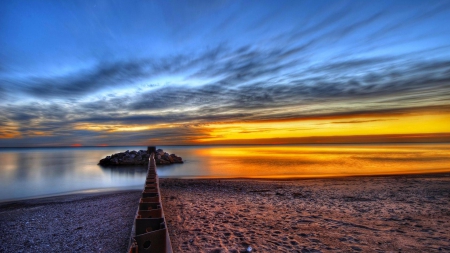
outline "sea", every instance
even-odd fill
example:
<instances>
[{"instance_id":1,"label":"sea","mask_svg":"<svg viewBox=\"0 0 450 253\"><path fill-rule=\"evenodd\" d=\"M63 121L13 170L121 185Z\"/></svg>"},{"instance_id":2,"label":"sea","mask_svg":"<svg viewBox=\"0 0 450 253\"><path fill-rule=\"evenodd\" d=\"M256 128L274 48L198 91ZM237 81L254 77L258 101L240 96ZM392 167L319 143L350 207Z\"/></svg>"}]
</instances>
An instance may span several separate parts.
<instances>
[{"instance_id":1,"label":"sea","mask_svg":"<svg viewBox=\"0 0 450 253\"><path fill-rule=\"evenodd\" d=\"M168 153L183 157L184 163L161 166L157 168L159 177L164 178L260 178L265 179L312 178L373 175L388 175L434 173L450 172L450 144L398 144L310 145L261 145L253 146L247 145L231 146L157 146ZM130 146L128 147L79 147L35 148L0 148L0 202L49 196L88 192L96 192L131 189L142 189L147 169L141 166L107 167L97 165L100 159L112 154L129 150L146 150L147 146Z\"/></svg>"}]
</instances>

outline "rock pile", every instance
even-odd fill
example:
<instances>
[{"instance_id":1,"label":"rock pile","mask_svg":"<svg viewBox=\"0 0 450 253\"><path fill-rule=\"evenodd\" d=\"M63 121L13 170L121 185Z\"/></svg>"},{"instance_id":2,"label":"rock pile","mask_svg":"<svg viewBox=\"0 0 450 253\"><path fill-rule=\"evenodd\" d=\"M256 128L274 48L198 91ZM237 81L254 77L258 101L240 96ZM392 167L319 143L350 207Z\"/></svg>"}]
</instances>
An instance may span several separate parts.
<instances>
[{"instance_id":1,"label":"rock pile","mask_svg":"<svg viewBox=\"0 0 450 253\"><path fill-rule=\"evenodd\" d=\"M147 154L146 150L132 151L127 150L127 151L119 153L113 154L104 158L99 161L99 165L105 165L103 166L114 165L144 165L148 164L149 158L149 154ZM158 149L155 154L156 164L161 165L166 164L179 163L183 163L182 158L177 156L174 154L169 154L165 152L161 149Z\"/></svg>"},{"instance_id":2,"label":"rock pile","mask_svg":"<svg viewBox=\"0 0 450 253\"><path fill-rule=\"evenodd\" d=\"M160 164L159 165L163 164L182 163L184 163L183 162L182 158L177 156L174 154L170 154L170 155L166 152L165 152L161 149L157 149L159 150L156 150L155 158L156 164Z\"/></svg>"}]
</instances>

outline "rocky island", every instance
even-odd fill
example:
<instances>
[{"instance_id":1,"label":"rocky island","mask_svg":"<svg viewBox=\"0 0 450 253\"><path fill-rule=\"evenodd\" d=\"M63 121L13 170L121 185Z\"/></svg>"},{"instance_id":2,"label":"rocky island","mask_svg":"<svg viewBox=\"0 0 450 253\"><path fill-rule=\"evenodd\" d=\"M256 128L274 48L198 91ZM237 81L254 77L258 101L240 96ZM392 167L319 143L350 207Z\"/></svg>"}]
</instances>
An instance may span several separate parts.
<instances>
[{"instance_id":1,"label":"rocky island","mask_svg":"<svg viewBox=\"0 0 450 253\"><path fill-rule=\"evenodd\" d=\"M114 165L112 166L129 165L144 165L148 164L149 159L149 155L146 150L131 151L127 150L128 151L113 154L104 158L99 161L99 165L107 166ZM166 165L176 163L183 163L182 158L177 156L174 154L170 154L165 152L161 149L157 149L155 155L156 165Z\"/></svg>"}]
</instances>

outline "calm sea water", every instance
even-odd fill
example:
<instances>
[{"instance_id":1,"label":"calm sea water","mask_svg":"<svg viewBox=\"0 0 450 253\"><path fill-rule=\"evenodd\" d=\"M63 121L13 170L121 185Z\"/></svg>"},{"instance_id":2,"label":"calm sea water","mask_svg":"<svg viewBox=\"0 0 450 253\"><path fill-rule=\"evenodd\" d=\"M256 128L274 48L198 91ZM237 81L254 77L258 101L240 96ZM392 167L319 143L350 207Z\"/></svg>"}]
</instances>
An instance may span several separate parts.
<instances>
[{"instance_id":1,"label":"calm sea water","mask_svg":"<svg viewBox=\"0 0 450 253\"><path fill-rule=\"evenodd\" d=\"M158 167L159 177L198 178L221 178L240 177L263 178L323 177L336 176L425 173L450 172L450 144L442 144L398 145L389 144L385 145L323 145L247 146L157 146L184 158L185 163ZM142 189L147 168L133 166L127 167L102 167L96 164L102 158L113 153L129 150L147 149L145 147L88 147L84 148L40 148L0 149L0 201L60 194L81 191L97 191L117 189Z\"/></svg>"}]
</instances>

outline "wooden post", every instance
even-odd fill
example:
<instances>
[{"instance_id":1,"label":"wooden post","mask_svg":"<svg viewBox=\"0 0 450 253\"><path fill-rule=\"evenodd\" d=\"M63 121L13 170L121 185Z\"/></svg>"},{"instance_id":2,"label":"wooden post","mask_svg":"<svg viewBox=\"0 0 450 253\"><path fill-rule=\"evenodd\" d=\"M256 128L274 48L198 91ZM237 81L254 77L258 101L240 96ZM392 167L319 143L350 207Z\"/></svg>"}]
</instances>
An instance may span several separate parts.
<instances>
[{"instance_id":1,"label":"wooden post","mask_svg":"<svg viewBox=\"0 0 450 253\"><path fill-rule=\"evenodd\" d=\"M148 146L147 152L150 153L147 176L141 198L139 202L138 209L132 231L130 240L129 253L172 253L172 248L168 231L166 225L160 194L159 183L158 176L156 172L156 164L155 160L156 146Z\"/></svg>"},{"instance_id":2,"label":"wooden post","mask_svg":"<svg viewBox=\"0 0 450 253\"><path fill-rule=\"evenodd\" d=\"M148 154L155 153L156 153L156 146L148 146L147 151Z\"/></svg>"}]
</instances>

